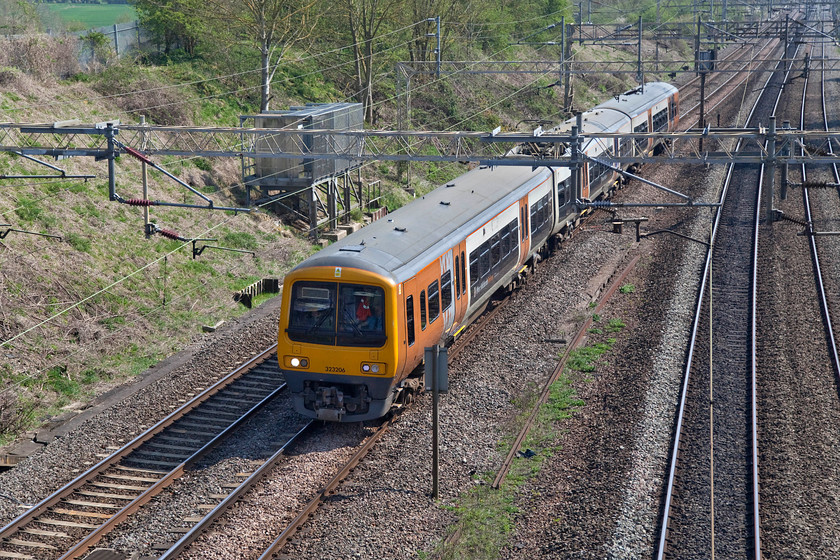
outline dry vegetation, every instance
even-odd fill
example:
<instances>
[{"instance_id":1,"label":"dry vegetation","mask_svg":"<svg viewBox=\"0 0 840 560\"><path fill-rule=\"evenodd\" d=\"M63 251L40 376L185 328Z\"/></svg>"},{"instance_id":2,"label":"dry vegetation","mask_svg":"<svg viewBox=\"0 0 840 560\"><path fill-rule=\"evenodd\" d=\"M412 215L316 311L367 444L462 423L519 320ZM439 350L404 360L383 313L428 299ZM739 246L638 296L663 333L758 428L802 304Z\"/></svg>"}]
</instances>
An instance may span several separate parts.
<instances>
[{"instance_id":1,"label":"dry vegetation","mask_svg":"<svg viewBox=\"0 0 840 560\"><path fill-rule=\"evenodd\" d=\"M161 226L188 238L216 238L208 244L255 251L257 257L209 249L193 260L190 244L144 235L142 210L108 201L107 166L88 157L48 162L74 174L96 174L94 180L7 179L0 181L0 225L0 234L11 229L61 236L61 240L11 231L0 243L0 342L0 420L0 434L12 434L95 395L137 373L201 335L201 326L240 315L246 309L232 300L233 292L264 277L278 277L310 251L308 244L293 237L277 218L264 213L242 214L179 208L152 208L151 217ZM111 98L83 83L59 83L68 67L60 56L50 61L55 45L32 39L14 45L7 41L0 57L18 68L0 67L0 119L13 122L50 122L74 118L89 123L116 118L133 123L137 117L124 111L131 108L131 96ZM238 160L154 160L213 198L218 205L241 206ZM197 197L157 172L150 172L150 199L202 203ZM117 191L126 198L141 196L139 162L123 156L117 163ZM50 174L52 170L13 154L0 153L0 176ZM161 98L171 104L167 114L157 114L161 121L187 122L184 99L162 90ZM123 84L126 91L151 85L145 82Z\"/></svg>"}]
</instances>

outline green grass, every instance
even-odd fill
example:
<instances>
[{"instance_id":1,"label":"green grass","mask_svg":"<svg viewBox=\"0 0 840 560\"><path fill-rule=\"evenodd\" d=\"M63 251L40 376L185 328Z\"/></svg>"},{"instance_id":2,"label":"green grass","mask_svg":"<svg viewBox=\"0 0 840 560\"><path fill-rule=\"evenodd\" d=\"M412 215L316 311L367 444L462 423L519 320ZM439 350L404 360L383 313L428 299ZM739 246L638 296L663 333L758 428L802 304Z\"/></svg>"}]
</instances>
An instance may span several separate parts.
<instances>
[{"instance_id":1,"label":"green grass","mask_svg":"<svg viewBox=\"0 0 840 560\"><path fill-rule=\"evenodd\" d=\"M80 29L88 29L107 26L117 23L132 21L137 19L137 14L132 6L125 4L82 4L60 3L43 3L49 13L56 16L70 27L79 27L72 24L81 24Z\"/></svg>"},{"instance_id":2,"label":"green grass","mask_svg":"<svg viewBox=\"0 0 840 560\"><path fill-rule=\"evenodd\" d=\"M635 286L632 284L623 284L619 289L620 293L625 294L629 293L633 293L635 290Z\"/></svg>"},{"instance_id":3,"label":"green grass","mask_svg":"<svg viewBox=\"0 0 840 560\"><path fill-rule=\"evenodd\" d=\"M476 486L462 496L460 504L451 509L458 515L458 522L451 527L453 531L460 530L460 536L457 541L436 551L442 560L453 560L467 558L474 560L499 558L499 550L504 548L515 529L515 521L518 511L515 500L519 491L527 482L538 474L545 460L551 456L556 448L557 437L563 421L572 416L574 412L585 404L578 396L570 378L564 375L550 387L548 399L541 407L522 449L535 451L528 457L516 457L499 490L493 490L489 485L496 473L486 473L481 479L483 483ZM529 415L535 397L533 394L531 402L521 404L522 412L519 418L523 419Z\"/></svg>"}]
</instances>

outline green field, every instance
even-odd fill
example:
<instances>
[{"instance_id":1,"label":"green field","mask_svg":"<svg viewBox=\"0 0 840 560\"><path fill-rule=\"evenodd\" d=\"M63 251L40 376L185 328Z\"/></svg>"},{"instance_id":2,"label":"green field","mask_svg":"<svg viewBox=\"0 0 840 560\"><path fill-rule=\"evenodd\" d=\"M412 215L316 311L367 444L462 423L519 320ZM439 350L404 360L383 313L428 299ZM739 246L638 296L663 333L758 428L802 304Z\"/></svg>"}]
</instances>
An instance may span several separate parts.
<instances>
[{"instance_id":1,"label":"green field","mask_svg":"<svg viewBox=\"0 0 840 560\"><path fill-rule=\"evenodd\" d=\"M49 13L57 17L69 27L79 29L87 29L100 27L137 20L137 16L133 7L126 4L81 4L59 3L42 3Z\"/></svg>"}]
</instances>

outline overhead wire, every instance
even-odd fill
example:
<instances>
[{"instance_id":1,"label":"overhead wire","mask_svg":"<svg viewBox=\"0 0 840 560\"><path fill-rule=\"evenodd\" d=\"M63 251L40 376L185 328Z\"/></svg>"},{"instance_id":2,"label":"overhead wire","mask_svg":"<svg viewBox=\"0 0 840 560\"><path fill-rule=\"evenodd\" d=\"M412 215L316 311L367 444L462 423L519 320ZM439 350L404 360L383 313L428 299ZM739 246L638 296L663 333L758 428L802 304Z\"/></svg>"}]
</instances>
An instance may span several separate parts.
<instances>
[{"instance_id":1,"label":"overhead wire","mask_svg":"<svg viewBox=\"0 0 840 560\"><path fill-rule=\"evenodd\" d=\"M91 300L144 271L150 267L187 246L191 241L183 243L175 249L152 261L132 272L112 282L107 286L73 304L69 305L51 316L21 332L0 343L0 347L7 346L18 339ZM547 74L554 72L553 68L539 76L518 90L473 113L473 114L450 126L447 130L453 129L459 125L470 120L485 111L503 102L529 87ZM204 236L233 220L235 216L228 218L209 228L198 236ZM259 208L272 204L285 197L292 196L297 193L288 193L279 197L274 197L262 204L257 206ZM424 86L429 86L445 79L450 79L460 72L456 72L443 78L432 80ZM492 56L511 48L511 44L496 52ZM395 97L380 101L377 105L395 99Z\"/></svg>"}]
</instances>

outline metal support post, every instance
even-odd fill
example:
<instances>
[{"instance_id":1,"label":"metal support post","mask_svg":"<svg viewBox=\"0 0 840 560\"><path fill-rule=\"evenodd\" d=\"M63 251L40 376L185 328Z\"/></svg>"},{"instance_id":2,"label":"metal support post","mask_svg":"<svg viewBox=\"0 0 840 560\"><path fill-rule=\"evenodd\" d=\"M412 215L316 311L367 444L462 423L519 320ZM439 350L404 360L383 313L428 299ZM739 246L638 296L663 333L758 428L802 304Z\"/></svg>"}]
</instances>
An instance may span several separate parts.
<instances>
[{"instance_id":1,"label":"metal support post","mask_svg":"<svg viewBox=\"0 0 840 560\"><path fill-rule=\"evenodd\" d=\"M333 177L328 180L328 197L327 204L329 225L329 229L333 230L337 229L337 201L339 196L338 191L337 178Z\"/></svg>"},{"instance_id":2,"label":"metal support post","mask_svg":"<svg viewBox=\"0 0 840 560\"><path fill-rule=\"evenodd\" d=\"M433 425L432 444L433 449L432 460L432 498L437 500L439 493L439 398L438 375L437 368L440 350L440 346L436 345L432 348L433 358L431 366L432 376L432 397L433 402L432 421Z\"/></svg>"},{"instance_id":3,"label":"metal support post","mask_svg":"<svg viewBox=\"0 0 840 560\"><path fill-rule=\"evenodd\" d=\"M149 200L147 166L146 162L141 160L142 194L142 200ZM151 237L153 233L150 223L149 206L143 206L144 226L144 233L147 239ZM147 134L144 130L141 135L141 151L145 152L147 148ZM140 115L140 125L146 125L146 119L144 115Z\"/></svg>"},{"instance_id":4,"label":"metal support post","mask_svg":"<svg viewBox=\"0 0 840 560\"><path fill-rule=\"evenodd\" d=\"M776 147L776 117L771 115L767 139L767 149L768 157L764 167L765 179L765 214L767 223L772 223L773 219L774 184L775 180L775 173L776 157L775 153Z\"/></svg>"},{"instance_id":5,"label":"metal support post","mask_svg":"<svg viewBox=\"0 0 840 560\"><path fill-rule=\"evenodd\" d=\"M582 126L582 113L577 113L576 118L576 126L572 126L572 140L571 144L570 169L572 188L572 192L575 200L580 201L583 199L582 192L582 183L580 175L581 165L580 149L581 147L581 140L579 136L579 132Z\"/></svg>"},{"instance_id":6,"label":"metal support post","mask_svg":"<svg viewBox=\"0 0 840 560\"><path fill-rule=\"evenodd\" d=\"M700 115L698 124L700 129L705 129L705 92L706 72L701 70L700 77ZM699 140L699 150L702 154L703 146L703 140L702 136Z\"/></svg>"},{"instance_id":7,"label":"metal support post","mask_svg":"<svg viewBox=\"0 0 840 560\"><path fill-rule=\"evenodd\" d=\"M572 103L571 97L572 93L571 88L572 67L571 54L571 46L574 34L573 24L569 24L568 34L564 25L564 31L563 43L565 68L564 69L565 76L564 85L564 110L569 111Z\"/></svg>"},{"instance_id":8,"label":"metal support post","mask_svg":"<svg viewBox=\"0 0 840 560\"><path fill-rule=\"evenodd\" d=\"M109 178L109 200L113 201L117 200L116 191L116 186L115 173L116 175L115 164L116 152L114 139L115 131L112 124L108 123L105 131L105 135L107 140L107 154Z\"/></svg>"},{"instance_id":9,"label":"metal support post","mask_svg":"<svg viewBox=\"0 0 840 560\"><path fill-rule=\"evenodd\" d=\"M317 207L317 202L316 187L312 185L309 189L309 223L310 227L309 236L312 241L317 243L318 237Z\"/></svg>"},{"instance_id":10,"label":"metal support post","mask_svg":"<svg viewBox=\"0 0 840 560\"><path fill-rule=\"evenodd\" d=\"M562 16L560 24L561 30L561 39L560 43L561 47L560 51L560 55L559 76L558 85L564 85L565 63L565 33L566 29L565 22L565 16Z\"/></svg>"},{"instance_id":11,"label":"metal support post","mask_svg":"<svg viewBox=\"0 0 840 560\"><path fill-rule=\"evenodd\" d=\"M638 39L637 62L637 78L642 87L642 91L644 94L644 76L642 66L642 43L643 25L642 18L641 15L638 19Z\"/></svg>"},{"instance_id":12,"label":"metal support post","mask_svg":"<svg viewBox=\"0 0 840 560\"><path fill-rule=\"evenodd\" d=\"M432 498L437 500L439 493L439 393L448 391L448 349L436 345L432 347L424 347L425 389L432 392L432 399L433 405L432 418Z\"/></svg>"},{"instance_id":13,"label":"metal support post","mask_svg":"<svg viewBox=\"0 0 840 560\"><path fill-rule=\"evenodd\" d=\"M697 23L697 32L695 38L695 50L694 48L695 56L695 72L699 73L700 69L700 62L699 58L700 46L701 20L698 16Z\"/></svg>"},{"instance_id":14,"label":"metal support post","mask_svg":"<svg viewBox=\"0 0 840 560\"><path fill-rule=\"evenodd\" d=\"M786 159L782 167L782 176L781 181L780 198L785 201L787 197L787 191L789 184L789 164ZM783 147L781 156L786 157L791 155L790 143L786 142ZM790 121L783 121L783 129L790 130Z\"/></svg>"},{"instance_id":15,"label":"metal support post","mask_svg":"<svg viewBox=\"0 0 840 560\"><path fill-rule=\"evenodd\" d=\"M435 49L436 57L436 78L439 79L440 78L441 64L441 31L440 16L435 16L436 28L436 51Z\"/></svg>"},{"instance_id":16,"label":"metal support post","mask_svg":"<svg viewBox=\"0 0 840 560\"><path fill-rule=\"evenodd\" d=\"M441 63L441 44L440 21L440 15L433 18L427 18L426 22L434 22L436 25L436 31L434 34L430 33L426 33L426 37L436 37L436 47L434 51L436 58L436 79L440 79Z\"/></svg>"},{"instance_id":17,"label":"metal support post","mask_svg":"<svg viewBox=\"0 0 840 560\"><path fill-rule=\"evenodd\" d=\"M343 176L343 187L344 209L344 216L343 223L351 223L351 218L350 214L352 205L351 196L351 191L350 187L351 181L349 173L345 173Z\"/></svg>"}]
</instances>

